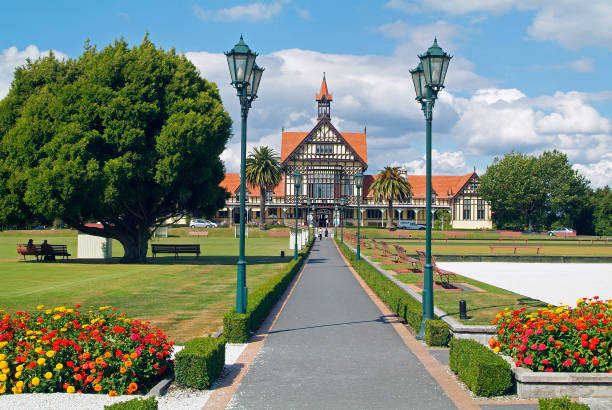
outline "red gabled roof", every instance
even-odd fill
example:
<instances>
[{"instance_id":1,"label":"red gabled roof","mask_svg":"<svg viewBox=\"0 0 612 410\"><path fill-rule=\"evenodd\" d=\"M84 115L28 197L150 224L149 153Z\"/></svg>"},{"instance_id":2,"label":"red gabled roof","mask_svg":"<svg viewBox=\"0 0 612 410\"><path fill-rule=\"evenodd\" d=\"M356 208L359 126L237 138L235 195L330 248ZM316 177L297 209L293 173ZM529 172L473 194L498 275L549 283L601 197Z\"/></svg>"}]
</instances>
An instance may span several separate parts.
<instances>
[{"instance_id":1,"label":"red gabled roof","mask_svg":"<svg viewBox=\"0 0 612 410\"><path fill-rule=\"evenodd\" d=\"M281 163L285 161L287 157L291 154L304 139L308 134L308 132L282 132L281 151Z\"/></svg>"},{"instance_id":2,"label":"red gabled roof","mask_svg":"<svg viewBox=\"0 0 612 410\"><path fill-rule=\"evenodd\" d=\"M219 186L225 189L230 195L234 195L238 191L240 187L240 175L237 173L226 173L224 178L221 182ZM284 175L278 185L273 188L274 197L285 197L285 180ZM250 195L255 196L261 196L261 192L259 188L255 186L247 184L246 188Z\"/></svg>"},{"instance_id":3,"label":"red gabled roof","mask_svg":"<svg viewBox=\"0 0 612 410\"><path fill-rule=\"evenodd\" d=\"M432 175L432 187L437 197L442 198L449 198L454 197L457 193L469 180L475 173L472 173L460 176ZM426 198L426 176L422 175L409 175L408 180L412 187L412 193L414 198ZM373 194L370 188L372 184L376 179L378 175L365 175L363 184L364 194L365 197L371 198Z\"/></svg>"},{"instance_id":4,"label":"red gabled roof","mask_svg":"<svg viewBox=\"0 0 612 410\"><path fill-rule=\"evenodd\" d=\"M327 84L326 83L325 74L324 74L319 94L317 94L315 100L319 101L319 100L323 99L324 96L328 101L332 101L333 99L332 95L328 92Z\"/></svg>"}]
</instances>

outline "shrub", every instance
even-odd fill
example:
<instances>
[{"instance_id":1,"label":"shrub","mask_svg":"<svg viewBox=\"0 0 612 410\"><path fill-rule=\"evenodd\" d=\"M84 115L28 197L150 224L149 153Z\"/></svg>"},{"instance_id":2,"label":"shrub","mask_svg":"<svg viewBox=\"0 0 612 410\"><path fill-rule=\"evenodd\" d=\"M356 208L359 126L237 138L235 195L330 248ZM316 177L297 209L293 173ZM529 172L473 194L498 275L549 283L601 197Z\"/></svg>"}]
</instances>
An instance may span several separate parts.
<instances>
[{"instance_id":1,"label":"shrub","mask_svg":"<svg viewBox=\"0 0 612 410\"><path fill-rule=\"evenodd\" d=\"M199 389L205 389L211 386L212 384L221 373L225 362L225 337L217 338L208 337L192 339L186 344L185 348L176 354L175 359L175 379L178 384L184 386Z\"/></svg>"},{"instance_id":2,"label":"shrub","mask_svg":"<svg viewBox=\"0 0 612 410\"><path fill-rule=\"evenodd\" d=\"M425 339L426 343L430 346L447 346L450 340L450 330L448 325L442 320L426 320L425 335Z\"/></svg>"},{"instance_id":3,"label":"shrub","mask_svg":"<svg viewBox=\"0 0 612 410\"><path fill-rule=\"evenodd\" d=\"M139 398L104 406L105 410L158 410L158 403L155 397L152 397L148 399L141 399Z\"/></svg>"},{"instance_id":4,"label":"shrub","mask_svg":"<svg viewBox=\"0 0 612 410\"><path fill-rule=\"evenodd\" d=\"M379 272L365 260L356 261L356 255L344 244L340 243L336 240L339 248L348 261L368 285L387 306L406 321L417 332L419 332L422 320L422 305L410 296L401 288Z\"/></svg>"},{"instance_id":5,"label":"shrub","mask_svg":"<svg viewBox=\"0 0 612 410\"><path fill-rule=\"evenodd\" d=\"M112 396L146 391L157 382L171 365L170 354L173 344L161 330L149 327L148 323L126 317L125 313L118 314L113 307L108 306L80 311L78 304L74 308L58 307L46 310L41 304L36 313L17 312L13 318L9 313L0 318L0 395L6 393L37 393L60 392L107 393Z\"/></svg>"},{"instance_id":6,"label":"shrub","mask_svg":"<svg viewBox=\"0 0 612 410\"><path fill-rule=\"evenodd\" d=\"M467 386L472 391L478 395L487 397L500 395L509 390L512 386L512 378L510 366L506 361L486 347L475 341L467 339L457 339L453 338L450 343L450 350L449 365L451 369Z\"/></svg>"},{"instance_id":7,"label":"shrub","mask_svg":"<svg viewBox=\"0 0 612 410\"><path fill-rule=\"evenodd\" d=\"M233 343L243 343L247 342L251 334L260 326L292 280L299 271L307 254L312 246L312 241L300 254L297 261L295 260L290 261L278 274L274 276L248 296L247 307L247 312L244 314L237 314L234 309L224 315L223 322L223 333L228 342Z\"/></svg>"},{"instance_id":8,"label":"shrub","mask_svg":"<svg viewBox=\"0 0 612 410\"><path fill-rule=\"evenodd\" d=\"M589 410L589 406L585 404L574 403L567 396L562 398L551 398L547 399L541 398L539 400L539 409L542 410Z\"/></svg>"},{"instance_id":9,"label":"shrub","mask_svg":"<svg viewBox=\"0 0 612 410\"><path fill-rule=\"evenodd\" d=\"M496 351L512 357L517 367L525 367L534 371L555 372L612 372L612 322L612 300L604 301L595 296L593 299L580 299L575 309L568 306L542 309L536 312L527 313L525 308L513 311L504 310L497 315L491 323L497 325L498 335L490 340L490 346Z\"/></svg>"}]
</instances>

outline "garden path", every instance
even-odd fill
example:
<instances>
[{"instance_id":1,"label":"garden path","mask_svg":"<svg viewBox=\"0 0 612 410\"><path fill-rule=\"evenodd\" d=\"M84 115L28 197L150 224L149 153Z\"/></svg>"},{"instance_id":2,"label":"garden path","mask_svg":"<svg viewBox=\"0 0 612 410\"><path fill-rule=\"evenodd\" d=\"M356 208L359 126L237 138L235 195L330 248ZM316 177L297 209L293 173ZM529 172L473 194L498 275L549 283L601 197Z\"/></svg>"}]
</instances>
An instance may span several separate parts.
<instances>
[{"instance_id":1,"label":"garden path","mask_svg":"<svg viewBox=\"0 0 612 410\"><path fill-rule=\"evenodd\" d=\"M360 286L341 258L331 239L316 242L300 279L262 347L234 395L227 408L270 409L340 408L381 409L452 409L457 408L418 359L402 340L390 324L396 318L382 316L380 311Z\"/></svg>"}]
</instances>

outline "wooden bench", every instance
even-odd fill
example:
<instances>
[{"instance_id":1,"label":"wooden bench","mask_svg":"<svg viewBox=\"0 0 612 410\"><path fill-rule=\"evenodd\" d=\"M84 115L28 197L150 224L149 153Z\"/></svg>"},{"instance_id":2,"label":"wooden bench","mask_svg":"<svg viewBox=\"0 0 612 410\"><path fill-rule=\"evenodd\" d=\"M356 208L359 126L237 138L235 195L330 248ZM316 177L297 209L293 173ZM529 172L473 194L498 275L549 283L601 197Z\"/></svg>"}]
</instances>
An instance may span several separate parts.
<instances>
[{"instance_id":1,"label":"wooden bench","mask_svg":"<svg viewBox=\"0 0 612 410\"><path fill-rule=\"evenodd\" d=\"M39 256L43 257L42 259L47 256L55 257L56 256L61 256L65 259L72 255L67 252L67 245L56 245L48 244L48 247L44 252L41 245L28 246L23 244L17 244L17 252L24 257L24 261L26 255L30 255L35 256L37 260L41 260Z\"/></svg>"},{"instance_id":2,"label":"wooden bench","mask_svg":"<svg viewBox=\"0 0 612 410\"><path fill-rule=\"evenodd\" d=\"M500 231L500 236L498 239L499 241L506 240L522 241L524 240L526 244L528 242L528 238L526 238L522 237L522 232L512 231Z\"/></svg>"},{"instance_id":3,"label":"wooden bench","mask_svg":"<svg viewBox=\"0 0 612 410\"><path fill-rule=\"evenodd\" d=\"M289 237L289 232L287 231L272 231L269 233L269 237Z\"/></svg>"},{"instance_id":4,"label":"wooden bench","mask_svg":"<svg viewBox=\"0 0 612 410\"><path fill-rule=\"evenodd\" d=\"M208 236L209 234L209 232L207 231L190 231L189 234L189 236Z\"/></svg>"},{"instance_id":5,"label":"wooden bench","mask_svg":"<svg viewBox=\"0 0 612 410\"><path fill-rule=\"evenodd\" d=\"M396 249L396 253L398 257L398 261L403 263L412 264L415 269L418 268L419 260L408 256L405 251L405 249L401 246L395 244L392 246Z\"/></svg>"},{"instance_id":6,"label":"wooden bench","mask_svg":"<svg viewBox=\"0 0 612 410\"><path fill-rule=\"evenodd\" d=\"M389 233L392 234L390 235L401 237L411 237L411 232L407 230L396 230Z\"/></svg>"},{"instance_id":7,"label":"wooden bench","mask_svg":"<svg viewBox=\"0 0 612 410\"><path fill-rule=\"evenodd\" d=\"M431 258L433 273L438 275L440 279L440 282L445 282L449 284L454 283L455 285L457 281L456 278L456 273L442 269L437 266L435 256L431 254ZM426 259L426 254L424 251L416 250L419 257L419 259L424 271L425 267Z\"/></svg>"},{"instance_id":8,"label":"wooden bench","mask_svg":"<svg viewBox=\"0 0 612 410\"><path fill-rule=\"evenodd\" d=\"M531 246L515 245L517 246L509 245L490 245L491 253L492 254L494 254L494 249L499 248L507 248L514 249L514 254L516 254L517 249L536 249L536 254L540 254L541 246Z\"/></svg>"},{"instance_id":9,"label":"wooden bench","mask_svg":"<svg viewBox=\"0 0 612 410\"><path fill-rule=\"evenodd\" d=\"M380 241L381 246L382 248L383 254L385 258L389 258L389 260L397 261L398 257L397 253L390 250L387 243L383 241Z\"/></svg>"},{"instance_id":10,"label":"wooden bench","mask_svg":"<svg viewBox=\"0 0 612 410\"><path fill-rule=\"evenodd\" d=\"M466 232L464 231L447 231L449 232L445 232L445 239L446 243L448 243L448 239L452 237L453 238L457 239L458 238L466 238Z\"/></svg>"},{"instance_id":11,"label":"wooden bench","mask_svg":"<svg viewBox=\"0 0 612 410\"><path fill-rule=\"evenodd\" d=\"M155 258L157 253L167 253L174 254L176 260L179 254L184 253L195 253L198 259L200 252L200 244L152 244L152 250L153 258Z\"/></svg>"}]
</instances>

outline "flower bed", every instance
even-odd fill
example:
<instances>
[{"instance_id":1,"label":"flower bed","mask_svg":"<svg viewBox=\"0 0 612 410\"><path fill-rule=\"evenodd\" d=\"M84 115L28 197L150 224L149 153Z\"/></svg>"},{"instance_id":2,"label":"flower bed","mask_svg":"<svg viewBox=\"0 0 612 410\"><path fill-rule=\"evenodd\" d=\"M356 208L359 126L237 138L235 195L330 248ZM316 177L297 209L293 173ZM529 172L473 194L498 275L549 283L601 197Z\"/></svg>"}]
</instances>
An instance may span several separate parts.
<instances>
[{"instance_id":1,"label":"flower bed","mask_svg":"<svg viewBox=\"0 0 612 410\"><path fill-rule=\"evenodd\" d=\"M512 357L517 367L524 367L536 372L590 372L595 373L612 372L612 300L603 301L596 297L590 299L586 298L579 300L575 309L568 306L544 309L529 314L525 308L513 311L505 310L496 315L492 323L497 326L497 336L489 341L489 345L494 351Z\"/></svg>"},{"instance_id":2,"label":"flower bed","mask_svg":"<svg viewBox=\"0 0 612 410\"><path fill-rule=\"evenodd\" d=\"M7 314L0 316L0 393L41 393L54 392L107 394L112 396L146 391L160 379L171 365L170 354L173 343L168 341L163 331L150 327L148 323L126 317L125 313L118 314L115 308L108 306L81 310L78 304L74 308L58 307L46 310L41 304L36 313L17 312L14 316Z\"/></svg>"}]
</instances>

